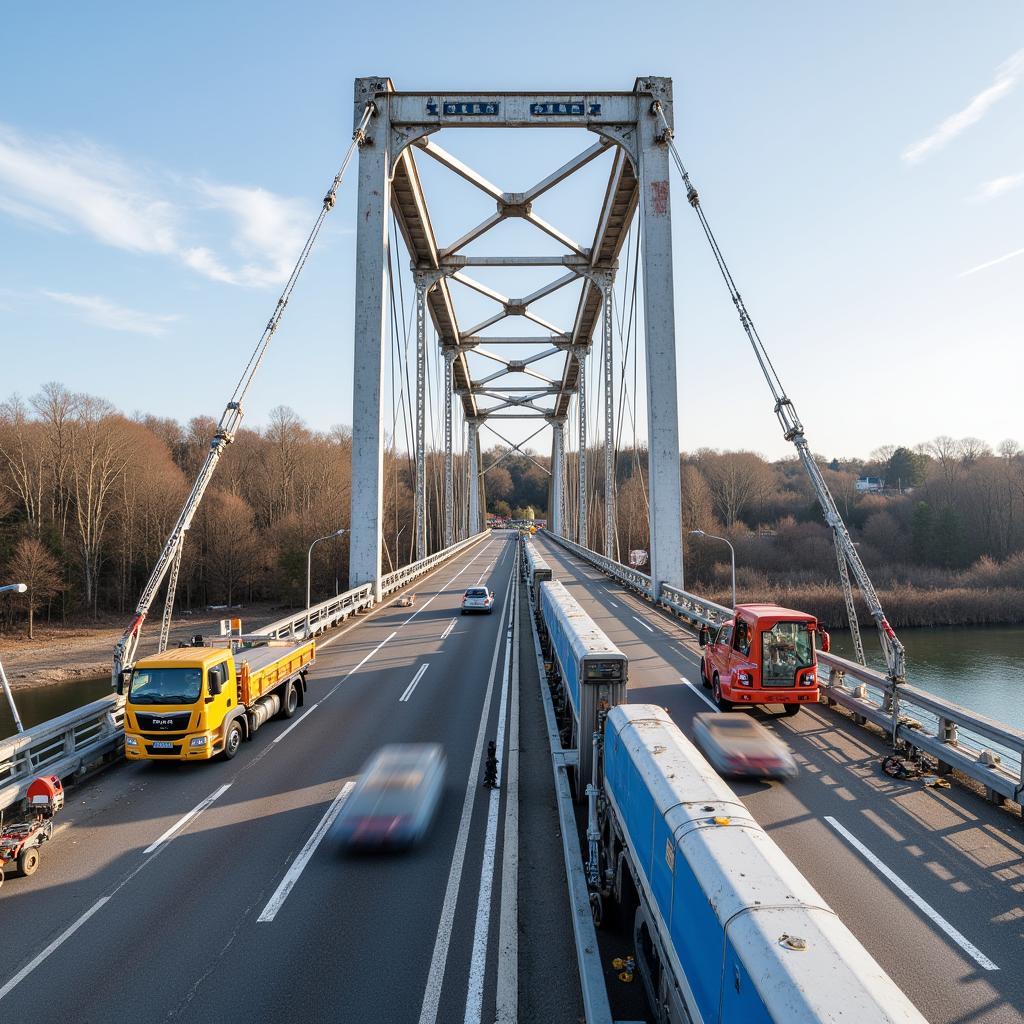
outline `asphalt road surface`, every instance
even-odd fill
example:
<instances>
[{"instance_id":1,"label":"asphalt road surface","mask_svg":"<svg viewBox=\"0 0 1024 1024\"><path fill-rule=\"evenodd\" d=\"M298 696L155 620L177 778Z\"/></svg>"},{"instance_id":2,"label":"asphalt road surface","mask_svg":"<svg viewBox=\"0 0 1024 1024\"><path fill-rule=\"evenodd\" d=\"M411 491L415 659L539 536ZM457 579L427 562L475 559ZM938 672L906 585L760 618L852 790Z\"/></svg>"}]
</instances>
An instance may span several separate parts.
<instances>
[{"instance_id":1,"label":"asphalt road surface","mask_svg":"<svg viewBox=\"0 0 1024 1024\"><path fill-rule=\"evenodd\" d=\"M919 782L893 780L880 772L879 762L886 749L882 739L823 706L813 706L788 719L769 710L753 712L791 745L800 765L799 777L787 783L731 783L759 822L932 1024L1008 1024L1024 1020L1024 832L1020 819L956 785L947 790L924 788ZM539 534L535 542L559 579L629 659L628 702L663 705L688 736L693 714L716 710L699 679L699 647L673 620Z\"/></svg>"},{"instance_id":2,"label":"asphalt road surface","mask_svg":"<svg viewBox=\"0 0 1024 1024\"><path fill-rule=\"evenodd\" d=\"M121 765L71 793L56 840L43 850L41 869L30 879L9 876L0 893L6 940L0 949L0 1021L271 1021L477 1022L516 1019L517 958L498 955L499 943L515 951L518 887L503 880L516 843L505 844L508 778L502 756L503 787L495 793L480 787L487 740L497 737L502 754L512 726L511 618L514 610L514 536L495 534L419 583L413 609L387 606L321 643L305 706L292 722L272 721L230 763ZM441 741L448 757L447 786L437 819L423 844L407 854L344 856L330 828L348 787L369 755L384 743ZM497 595L493 615L460 617L459 601L466 585L488 584Z\"/></svg>"}]
</instances>

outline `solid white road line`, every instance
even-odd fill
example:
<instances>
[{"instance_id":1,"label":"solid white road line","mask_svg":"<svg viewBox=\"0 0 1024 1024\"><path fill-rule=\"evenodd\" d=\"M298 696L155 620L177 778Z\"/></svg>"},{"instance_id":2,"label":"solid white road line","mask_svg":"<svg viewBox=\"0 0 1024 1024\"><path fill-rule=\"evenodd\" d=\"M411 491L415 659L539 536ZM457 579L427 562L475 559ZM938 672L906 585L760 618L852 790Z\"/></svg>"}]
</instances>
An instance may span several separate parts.
<instances>
[{"instance_id":1,"label":"solid white road line","mask_svg":"<svg viewBox=\"0 0 1024 1024\"><path fill-rule=\"evenodd\" d=\"M509 741L506 755L508 769L507 773L501 896L500 900L495 1024L516 1024L518 1017L518 859L519 825L518 807L519 799L519 703L520 685L519 662L519 639L513 643L512 660L512 687L509 717ZM518 616L518 590L514 614Z\"/></svg>"},{"instance_id":2,"label":"solid white road line","mask_svg":"<svg viewBox=\"0 0 1024 1024\"><path fill-rule=\"evenodd\" d=\"M464 863L476 793L479 786L479 772L494 686L498 659L501 650L502 632L498 629L474 752L466 788L461 819L453 854L444 900L419 1019L419 1024L436 1024L437 1017ZM510 578L502 606L503 617L513 582Z\"/></svg>"},{"instance_id":3,"label":"solid white road line","mask_svg":"<svg viewBox=\"0 0 1024 1024\"><path fill-rule=\"evenodd\" d=\"M348 781L343 787L332 803L316 828L285 874L281 882L257 920L260 923L272 922L300 876L303 870L339 813L355 785L355 781Z\"/></svg>"},{"instance_id":4,"label":"solid white road line","mask_svg":"<svg viewBox=\"0 0 1024 1024\"><path fill-rule=\"evenodd\" d=\"M428 668L430 663L424 663L418 670L410 683L399 699L400 702L407 702L410 698L418 683Z\"/></svg>"},{"instance_id":5,"label":"solid white road line","mask_svg":"<svg viewBox=\"0 0 1024 1024\"><path fill-rule=\"evenodd\" d=\"M496 838L501 796L501 785L503 773L507 702L511 673L514 626L519 589L514 592L506 634L504 666L495 744L498 763L496 786L489 792L488 811L469 971L464 1024L481 1024L482 1010L495 866Z\"/></svg>"},{"instance_id":6,"label":"solid white road line","mask_svg":"<svg viewBox=\"0 0 1024 1024\"><path fill-rule=\"evenodd\" d=\"M706 704L710 707L712 711L719 712L720 709L717 706L701 689L698 685L686 678L681 676L680 680L688 687Z\"/></svg>"},{"instance_id":7,"label":"solid white road line","mask_svg":"<svg viewBox=\"0 0 1024 1024\"><path fill-rule=\"evenodd\" d=\"M915 906L930 919L965 952L983 968L989 971L999 970L998 966L986 956L897 875L880 859L834 818L826 815L823 819L848 842Z\"/></svg>"},{"instance_id":8,"label":"solid white road line","mask_svg":"<svg viewBox=\"0 0 1024 1024\"><path fill-rule=\"evenodd\" d=\"M645 628L652 633L656 631L649 625L636 615L631 616Z\"/></svg>"},{"instance_id":9,"label":"solid white road line","mask_svg":"<svg viewBox=\"0 0 1024 1024\"><path fill-rule=\"evenodd\" d=\"M109 895L100 898L97 902L23 968L0 989L0 999L2 999L28 975L68 939L100 909L109 901Z\"/></svg>"},{"instance_id":10,"label":"solid white road line","mask_svg":"<svg viewBox=\"0 0 1024 1024\"><path fill-rule=\"evenodd\" d=\"M457 622L457 620L453 618L448 625L440 637L442 641L447 638L454 628Z\"/></svg>"},{"instance_id":11,"label":"solid white road line","mask_svg":"<svg viewBox=\"0 0 1024 1024\"><path fill-rule=\"evenodd\" d=\"M209 795L194 808L182 817L155 841L143 851L145 855L152 853L168 841L180 830L193 820L230 788L231 783L226 783Z\"/></svg>"},{"instance_id":12,"label":"solid white road line","mask_svg":"<svg viewBox=\"0 0 1024 1024\"><path fill-rule=\"evenodd\" d=\"M273 739L274 744L278 743L282 740L298 725L319 706L319 701L310 706L303 715L290 724Z\"/></svg>"}]
</instances>

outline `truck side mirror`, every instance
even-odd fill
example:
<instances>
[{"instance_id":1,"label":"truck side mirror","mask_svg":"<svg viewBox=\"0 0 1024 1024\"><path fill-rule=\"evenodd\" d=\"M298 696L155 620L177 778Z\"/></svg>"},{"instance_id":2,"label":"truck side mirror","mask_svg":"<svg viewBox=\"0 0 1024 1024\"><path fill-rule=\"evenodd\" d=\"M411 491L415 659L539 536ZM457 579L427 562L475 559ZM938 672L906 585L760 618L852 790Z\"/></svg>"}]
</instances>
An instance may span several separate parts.
<instances>
[{"instance_id":1,"label":"truck side mirror","mask_svg":"<svg viewBox=\"0 0 1024 1024\"><path fill-rule=\"evenodd\" d=\"M208 687L209 691L212 696L218 696L222 690L222 681L219 669L215 669L208 672Z\"/></svg>"},{"instance_id":2,"label":"truck side mirror","mask_svg":"<svg viewBox=\"0 0 1024 1024\"><path fill-rule=\"evenodd\" d=\"M116 685L116 691L118 695L123 695L127 687L130 675L130 669L122 669L119 674Z\"/></svg>"},{"instance_id":3,"label":"truck side mirror","mask_svg":"<svg viewBox=\"0 0 1024 1024\"><path fill-rule=\"evenodd\" d=\"M709 635L709 631L707 625L702 625L699 630L698 639L699 646L703 649L708 645Z\"/></svg>"}]
</instances>

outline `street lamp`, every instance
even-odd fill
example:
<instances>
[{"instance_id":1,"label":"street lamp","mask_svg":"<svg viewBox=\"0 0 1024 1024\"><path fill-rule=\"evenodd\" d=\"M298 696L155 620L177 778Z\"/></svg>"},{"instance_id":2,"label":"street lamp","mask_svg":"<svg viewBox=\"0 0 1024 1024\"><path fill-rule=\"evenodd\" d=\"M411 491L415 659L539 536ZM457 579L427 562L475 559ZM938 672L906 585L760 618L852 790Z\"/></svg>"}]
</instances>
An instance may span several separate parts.
<instances>
[{"instance_id":1,"label":"street lamp","mask_svg":"<svg viewBox=\"0 0 1024 1024\"><path fill-rule=\"evenodd\" d=\"M311 561L312 551L317 543L338 537L350 531L346 528L340 528L332 533L315 539L309 546L307 554L307 576L306 599L306 635L309 636L310 626L311 588Z\"/></svg>"},{"instance_id":2,"label":"street lamp","mask_svg":"<svg viewBox=\"0 0 1024 1024\"><path fill-rule=\"evenodd\" d=\"M24 728L16 707L6 674L0 662L0 681L10 708L17 732L24 732ZM23 583L0 586L0 594L11 592L22 594L27 592L28 586Z\"/></svg>"},{"instance_id":3,"label":"street lamp","mask_svg":"<svg viewBox=\"0 0 1024 1024\"><path fill-rule=\"evenodd\" d=\"M732 606L735 611L736 604L736 579L735 552L732 544L727 538L716 535L710 534L698 529L689 531L690 535L699 537L719 540L727 544L730 550L731 556L732 586Z\"/></svg>"}]
</instances>

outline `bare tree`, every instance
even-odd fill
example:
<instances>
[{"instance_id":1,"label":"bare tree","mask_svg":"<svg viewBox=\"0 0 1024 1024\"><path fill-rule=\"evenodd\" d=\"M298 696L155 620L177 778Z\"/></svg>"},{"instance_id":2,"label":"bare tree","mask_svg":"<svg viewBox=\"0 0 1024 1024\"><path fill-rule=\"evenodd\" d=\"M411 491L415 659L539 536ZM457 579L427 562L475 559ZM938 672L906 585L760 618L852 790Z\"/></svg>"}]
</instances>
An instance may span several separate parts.
<instances>
[{"instance_id":1,"label":"bare tree","mask_svg":"<svg viewBox=\"0 0 1024 1024\"><path fill-rule=\"evenodd\" d=\"M46 453L42 427L29 418L29 410L17 395L0 405L0 465L6 468L4 485L22 506L30 533L38 535L43 517L47 482Z\"/></svg>"},{"instance_id":2,"label":"bare tree","mask_svg":"<svg viewBox=\"0 0 1024 1024\"><path fill-rule=\"evenodd\" d=\"M28 639L34 639L34 612L64 588L59 564L42 542L32 536L21 539L16 547L7 570L19 582L27 585L26 599L28 611Z\"/></svg>"},{"instance_id":3,"label":"bare tree","mask_svg":"<svg viewBox=\"0 0 1024 1024\"><path fill-rule=\"evenodd\" d=\"M760 455L749 451L727 452L722 453L705 451L698 454L698 465L709 485L716 513L727 529L733 527L742 514L764 498L774 482L774 470Z\"/></svg>"}]
</instances>

